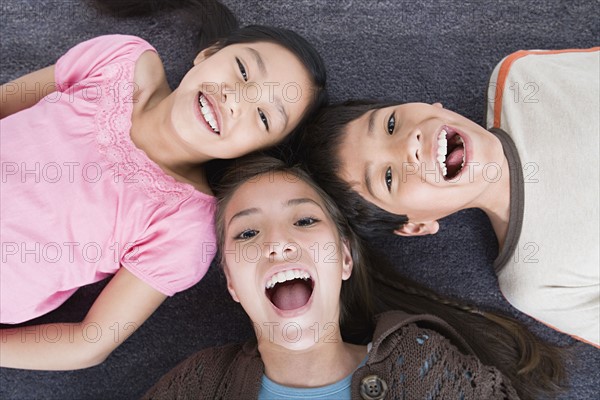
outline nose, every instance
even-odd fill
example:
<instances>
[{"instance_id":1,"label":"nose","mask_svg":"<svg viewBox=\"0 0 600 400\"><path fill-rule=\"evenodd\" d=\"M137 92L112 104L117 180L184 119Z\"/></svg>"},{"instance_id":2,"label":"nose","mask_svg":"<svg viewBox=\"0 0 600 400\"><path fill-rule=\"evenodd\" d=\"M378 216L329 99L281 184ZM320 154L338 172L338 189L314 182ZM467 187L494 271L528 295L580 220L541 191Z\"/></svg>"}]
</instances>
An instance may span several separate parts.
<instances>
[{"instance_id":1,"label":"nose","mask_svg":"<svg viewBox=\"0 0 600 400\"><path fill-rule=\"evenodd\" d=\"M393 141L389 144L385 144L385 147L393 151L394 157L396 159L400 158L404 162L412 163L415 162L419 162L421 157L423 156L422 144L422 133L420 129L416 128L402 130L391 136L388 137Z\"/></svg>"},{"instance_id":2,"label":"nose","mask_svg":"<svg viewBox=\"0 0 600 400\"><path fill-rule=\"evenodd\" d=\"M419 155L421 147L421 138L420 131L410 131L406 130L397 132L393 135L388 137L382 141L381 145L383 146L382 151L388 153L390 157L401 162L406 162L410 163L419 161Z\"/></svg>"},{"instance_id":3,"label":"nose","mask_svg":"<svg viewBox=\"0 0 600 400\"><path fill-rule=\"evenodd\" d=\"M280 230L279 232L273 232L267 237L265 237L265 241L263 244L263 256L273 262L293 262L298 261L298 256L300 253L300 247L294 240L287 235L283 234L282 235Z\"/></svg>"},{"instance_id":4,"label":"nose","mask_svg":"<svg viewBox=\"0 0 600 400\"><path fill-rule=\"evenodd\" d=\"M242 95L243 91L243 87L237 83L234 85L222 85L221 90L221 101L224 107L224 110L227 116L234 117L238 117L241 113L241 105L243 97Z\"/></svg>"},{"instance_id":5,"label":"nose","mask_svg":"<svg viewBox=\"0 0 600 400\"><path fill-rule=\"evenodd\" d=\"M417 162L420 161L423 144L421 140L422 136L420 130L416 130L416 132L412 135L415 139L415 157Z\"/></svg>"}]
</instances>

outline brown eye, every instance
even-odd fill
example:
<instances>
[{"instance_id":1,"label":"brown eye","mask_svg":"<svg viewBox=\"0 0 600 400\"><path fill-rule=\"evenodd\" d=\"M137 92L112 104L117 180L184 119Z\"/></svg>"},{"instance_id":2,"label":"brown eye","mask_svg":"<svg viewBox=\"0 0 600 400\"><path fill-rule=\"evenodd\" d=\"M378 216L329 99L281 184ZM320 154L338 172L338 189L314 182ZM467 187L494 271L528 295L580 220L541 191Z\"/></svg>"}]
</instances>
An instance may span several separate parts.
<instances>
[{"instance_id":1,"label":"brown eye","mask_svg":"<svg viewBox=\"0 0 600 400\"><path fill-rule=\"evenodd\" d=\"M248 229L243 231L235 237L235 239L240 240L247 240L252 238L256 236L259 232L259 231L251 229Z\"/></svg>"},{"instance_id":2,"label":"brown eye","mask_svg":"<svg viewBox=\"0 0 600 400\"><path fill-rule=\"evenodd\" d=\"M269 128L269 125L268 120L266 116L262 111L263 110L258 109L259 116L265 127L268 132Z\"/></svg>"},{"instance_id":3,"label":"brown eye","mask_svg":"<svg viewBox=\"0 0 600 400\"><path fill-rule=\"evenodd\" d=\"M391 192L392 180L392 174L391 167L388 167L385 174L385 182L389 192L390 190Z\"/></svg>"},{"instance_id":4,"label":"brown eye","mask_svg":"<svg viewBox=\"0 0 600 400\"><path fill-rule=\"evenodd\" d=\"M236 61L244 82L247 82L248 80L248 76L246 70L244 66L239 59L239 58L236 57Z\"/></svg>"},{"instance_id":5,"label":"brown eye","mask_svg":"<svg viewBox=\"0 0 600 400\"><path fill-rule=\"evenodd\" d=\"M392 135L394 133L395 125L395 113L393 113L390 117L388 121L387 127L387 131L389 135Z\"/></svg>"},{"instance_id":6,"label":"brown eye","mask_svg":"<svg viewBox=\"0 0 600 400\"><path fill-rule=\"evenodd\" d=\"M293 224L296 226L305 227L313 225L319 221L318 219L309 217L305 217L300 219Z\"/></svg>"}]
</instances>

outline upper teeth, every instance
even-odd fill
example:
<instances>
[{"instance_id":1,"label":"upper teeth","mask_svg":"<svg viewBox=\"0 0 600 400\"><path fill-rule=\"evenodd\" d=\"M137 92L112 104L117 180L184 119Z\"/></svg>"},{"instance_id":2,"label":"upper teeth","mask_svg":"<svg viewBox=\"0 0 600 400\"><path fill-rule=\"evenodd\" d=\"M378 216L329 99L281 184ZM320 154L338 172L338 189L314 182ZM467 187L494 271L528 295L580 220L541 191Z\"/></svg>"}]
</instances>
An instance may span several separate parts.
<instances>
[{"instance_id":1,"label":"upper teeth","mask_svg":"<svg viewBox=\"0 0 600 400\"><path fill-rule=\"evenodd\" d=\"M204 95L200 94L199 99L200 109L203 116L206 121L213 130L218 133L219 131L215 115L211 108L207 100Z\"/></svg>"},{"instance_id":2,"label":"upper teeth","mask_svg":"<svg viewBox=\"0 0 600 400\"><path fill-rule=\"evenodd\" d=\"M273 287L278 283L281 283L295 279L302 279L306 280L310 279L310 275L305 271L300 270L296 269L291 269L293 270L288 270L279 272L273 275L266 283L265 288L269 289Z\"/></svg>"},{"instance_id":3,"label":"upper teeth","mask_svg":"<svg viewBox=\"0 0 600 400\"><path fill-rule=\"evenodd\" d=\"M447 154L447 137L446 139L447 134L446 130L442 130L439 134L438 139L437 160L440 165L442 169L442 172L444 176L447 174L447 168L445 162L445 158Z\"/></svg>"},{"instance_id":4,"label":"upper teeth","mask_svg":"<svg viewBox=\"0 0 600 400\"><path fill-rule=\"evenodd\" d=\"M447 154L448 149L447 142L447 131L444 129L442 129L438 136L437 160L441 167L443 175L446 176L447 174L447 167L445 162ZM465 159L465 155L463 151L463 157L461 167L461 169L464 165ZM463 143L462 137L458 136L458 143Z\"/></svg>"}]
</instances>

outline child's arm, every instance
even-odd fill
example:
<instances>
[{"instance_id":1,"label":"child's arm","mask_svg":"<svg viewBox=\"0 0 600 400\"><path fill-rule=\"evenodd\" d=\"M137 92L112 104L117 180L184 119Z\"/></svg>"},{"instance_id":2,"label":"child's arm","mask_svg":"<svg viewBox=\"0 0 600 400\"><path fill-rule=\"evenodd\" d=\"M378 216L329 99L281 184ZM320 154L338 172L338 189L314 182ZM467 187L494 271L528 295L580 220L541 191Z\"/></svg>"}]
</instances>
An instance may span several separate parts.
<instances>
[{"instance_id":1,"label":"child's arm","mask_svg":"<svg viewBox=\"0 0 600 400\"><path fill-rule=\"evenodd\" d=\"M66 370L90 367L102 363L114 349L124 341L150 316L165 299L167 296L157 291L122 267L104 289L93 305L83 321L79 323L61 323L0 330L0 366L15 368L49 370Z\"/></svg>"},{"instance_id":2,"label":"child's arm","mask_svg":"<svg viewBox=\"0 0 600 400\"><path fill-rule=\"evenodd\" d=\"M55 82L54 65L41 69L23 76L13 81L8 82L0 86L0 119L1 119L32 106L45 96L57 90Z\"/></svg>"}]
</instances>

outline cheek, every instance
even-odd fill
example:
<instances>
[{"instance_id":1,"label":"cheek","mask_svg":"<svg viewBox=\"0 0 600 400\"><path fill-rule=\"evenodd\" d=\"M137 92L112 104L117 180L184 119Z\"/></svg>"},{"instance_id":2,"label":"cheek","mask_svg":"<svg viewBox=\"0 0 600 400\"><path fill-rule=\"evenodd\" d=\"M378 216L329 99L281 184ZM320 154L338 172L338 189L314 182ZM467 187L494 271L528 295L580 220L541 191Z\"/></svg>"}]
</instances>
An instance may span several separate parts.
<instances>
[{"instance_id":1,"label":"cheek","mask_svg":"<svg viewBox=\"0 0 600 400\"><path fill-rule=\"evenodd\" d=\"M338 274L338 267L343 261L343 252L338 239L327 235L316 236L318 237L313 236L303 244L302 253L320 268L324 269L327 274ZM339 272L341 275L341 267Z\"/></svg>"},{"instance_id":2,"label":"cheek","mask_svg":"<svg viewBox=\"0 0 600 400\"><path fill-rule=\"evenodd\" d=\"M441 189L430 185L426 183L421 182L420 178L416 177L415 179L409 179L403 184L399 194L397 203L395 205L400 214L406 214L414 218L416 213L423 215L438 211L447 202Z\"/></svg>"},{"instance_id":3,"label":"cheek","mask_svg":"<svg viewBox=\"0 0 600 400\"><path fill-rule=\"evenodd\" d=\"M279 140L266 140L268 134L255 128L254 126L244 128L242 127L237 129L237 131L232 134L230 140L228 140L225 149L233 157L239 157L254 151L262 149L273 145L279 142Z\"/></svg>"},{"instance_id":4,"label":"cheek","mask_svg":"<svg viewBox=\"0 0 600 400\"><path fill-rule=\"evenodd\" d=\"M406 211L402 214L407 214L410 219L423 221L436 220L454 213L465 207L467 200L471 197L464 186L448 187L437 187L425 184L421 184L403 192L403 199L400 203L399 209Z\"/></svg>"},{"instance_id":5,"label":"cheek","mask_svg":"<svg viewBox=\"0 0 600 400\"><path fill-rule=\"evenodd\" d=\"M212 151L211 155L215 158L220 159L232 159L243 156L248 153L246 150L247 145L234 138L229 138L228 140L217 143L212 147ZM234 250L239 251L238 246Z\"/></svg>"},{"instance_id":6,"label":"cheek","mask_svg":"<svg viewBox=\"0 0 600 400\"><path fill-rule=\"evenodd\" d=\"M254 301L257 297L256 288L254 284L255 280L254 274L249 270L248 266L239 266L233 270L229 269L228 288L233 290L235 296L234 300L243 304Z\"/></svg>"},{"instance_id":7,"label":"cheek","mask_svg":"<svg viewBox=\"0 0 600 400\"><path fill-rule=\"evenodd\" d=\"M235 271L237 276L248 276L254 274L256 264L260 259L262 252L261 246L257 243L247 243L241 244L237 243L235 246L231 245L225 251L227 252L225 257L227 265L230 266L230 270Z\"/></svg>"}]
</instances>

